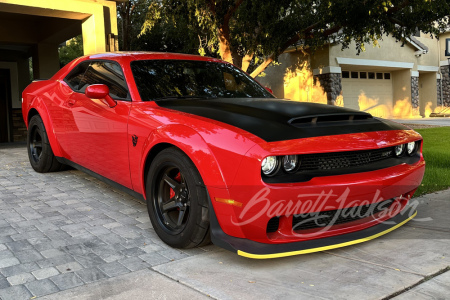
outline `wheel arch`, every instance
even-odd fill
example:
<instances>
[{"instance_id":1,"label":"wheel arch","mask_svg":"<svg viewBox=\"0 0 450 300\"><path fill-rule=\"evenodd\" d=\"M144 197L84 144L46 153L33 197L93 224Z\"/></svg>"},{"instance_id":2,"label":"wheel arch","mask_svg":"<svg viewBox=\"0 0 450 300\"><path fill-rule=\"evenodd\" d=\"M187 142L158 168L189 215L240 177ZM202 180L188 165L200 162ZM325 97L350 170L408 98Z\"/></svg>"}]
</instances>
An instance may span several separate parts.
<instances>
[{"instance_id":1,"label":"wheel arch","mask_svg":"<svg viewBox=\"0 0 450 300\"><path fill-rule=\"evenodd\" d=\"M179 148L172 144L168 143L160 143L155 145L154 145L147 154L144 165L143 172L143 183L144 195L145 197L146 188L145 183L147 182L148 172L153 161L158 154L165 149L172 147L176 147L180 150Z\"/></svg>"},{"instance_id":2,"label":"wheel arch","mask_svg":"<svg viewBox=\"0 0 450 300\"><path fill-rule=\"evenodd\" d=\"M42 119L49 141L50 145L55 156L61 157L63 156L60 147L53 129L53 124L50 117L46 106L44 102L39 98L35 98L32 103L28 111L27 116L26 123L27 127L32 117L38 115Z\"/></svg>"},{"instance_id":3,"label":"wheel arch","mask_svg":"<svg viewBox=\"0 0 450 300\"><path fill-rule=\"evenodd\" d=\"M185 125L170 125L163 129L160 128L151 133L144 146L141 165L142 175L142 187L143 195L146 199L146 183L148 175L148 171L156 155L165 149L171 147L175 147L181 151L193 162L201 176L205 186L226 187L225 179L214 155L202 137L193 129ZM178 132L183 134L176 134Z\"/></svg>"}]
</instances>

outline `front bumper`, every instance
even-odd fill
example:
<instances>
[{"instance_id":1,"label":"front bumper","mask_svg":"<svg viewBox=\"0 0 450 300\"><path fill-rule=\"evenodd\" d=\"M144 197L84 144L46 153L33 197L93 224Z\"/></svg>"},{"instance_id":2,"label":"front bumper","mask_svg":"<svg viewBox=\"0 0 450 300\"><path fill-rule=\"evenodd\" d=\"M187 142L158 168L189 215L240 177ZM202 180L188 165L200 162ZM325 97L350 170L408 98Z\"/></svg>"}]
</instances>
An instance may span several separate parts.
<instances>
[{"instance_id":1,"label":"front bumper","mask_svg":"<svg viewBox=\"0 0 450 300\"><path fill-rule=\"evenodd\" d=\"M406 206L399 214L388 220L371 227L358 231L345 234L318 239L280 244L267 244L253 241L246 239L233 237L225 233L221 228L215 214L214 210L210 210L210 219L211 239L214 244L218 246L236 253L241 256L256 259L265 259L282 257L323 251L353 245L371 240L393 231L406 223L416 216L417 212L410 207Z\"/></svg>"}]
</instances>

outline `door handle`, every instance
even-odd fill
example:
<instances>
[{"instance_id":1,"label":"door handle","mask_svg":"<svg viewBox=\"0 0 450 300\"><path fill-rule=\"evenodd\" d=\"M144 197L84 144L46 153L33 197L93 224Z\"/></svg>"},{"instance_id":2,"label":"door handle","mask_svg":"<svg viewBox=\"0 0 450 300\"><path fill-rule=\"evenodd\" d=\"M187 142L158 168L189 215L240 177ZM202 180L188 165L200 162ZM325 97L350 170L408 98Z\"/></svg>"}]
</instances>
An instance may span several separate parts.
<instances>
[{"instance_id":1,"label":"door handle","mask_svg":"<svg viewBox=\"0 0 450 300\"><path fill-rule=\"evenodd\" d=\"M75 104L76 100L74 99L69 99L68 101L68 105L71 106L73 106Z\"/></svg>"}]
</instances>

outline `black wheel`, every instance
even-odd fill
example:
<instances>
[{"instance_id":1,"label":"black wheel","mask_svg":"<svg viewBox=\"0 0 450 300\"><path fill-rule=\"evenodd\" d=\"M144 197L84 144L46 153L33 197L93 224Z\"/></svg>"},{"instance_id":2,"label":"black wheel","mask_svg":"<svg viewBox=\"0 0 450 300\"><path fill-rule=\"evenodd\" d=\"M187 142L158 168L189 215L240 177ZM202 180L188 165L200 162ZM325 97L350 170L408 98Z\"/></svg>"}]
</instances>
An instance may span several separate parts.
<instances>
[{"instance_id":1,"label":"black wheel","mask_svg":"<svg viewBox=\"0 0 450 300\"><path fill-rule=\"evenodd\" d=\"M167 148L159 153L153 161L148 173L146 185L147 195L147 205L150 218L154 229L158 235L164 242L170 246L178 248L190 248L209 243L209 221L207 193L200 175L191 160L182 152L176 148Z\"/></svg>"},{"instance_id":2,"label":"black wheel","mask_svg":"<svg viewBox=\"0 0 450 300\"><path fill-rule=\"evenodd\" d=\"M65 167L65 165L58 162L52 151L44 125L39 115L34 115L31 119L29 123L27 137L27 144L29 160L31 165L35 171L41 173L59 171L63 170Z\"/></svg>"}]
</instances>

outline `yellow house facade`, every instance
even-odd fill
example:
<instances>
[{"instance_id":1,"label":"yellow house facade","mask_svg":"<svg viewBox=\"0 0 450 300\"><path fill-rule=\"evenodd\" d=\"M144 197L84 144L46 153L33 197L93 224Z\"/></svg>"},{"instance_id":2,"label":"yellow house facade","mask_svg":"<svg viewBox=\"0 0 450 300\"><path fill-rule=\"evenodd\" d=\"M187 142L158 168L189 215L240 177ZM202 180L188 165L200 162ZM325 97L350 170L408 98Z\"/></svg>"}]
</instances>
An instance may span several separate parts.
<instances>
[{"instance_id":1,"label":"yellow house facade","mask_svg":"<svg viewBox=\"0 0 450 300\"><path fill-rule=\"evenodd\" d=\"M83 35L84 54L90 54L117 50L117 19L116 2L124 1L87 0L0 0L0 142L9 142L23 140L26 133L21 116L21 92L30 82L30 61L32 61L33 78L49 78L60 69L59 63L58 48L60 44L80 34Z\"/></svg>"},{"instance_id":2,"label":"yellow house facade","mask_svg":"<svg viewBox=\"0 0 450 300\"><path fill-rule=\"evenodd\" d=\"M332 44L312 54L305 51L290 49L280 56L280 64L268 68L264 77L257 78L261 83L271 88L277 97L300 101L333 104L369 112L377 117L392 118L428 117L434 113L446 112L450 113L450 98L449 61L446 56L446 39L450 37L450 33L442 34L438 39L419 33L415 36L408 37L406 43L398 42L393 37L385 37L375 46L366 44L365 51L358 55L354 44L343 50L340 44Z\"/></svg>"}]
</instances>

